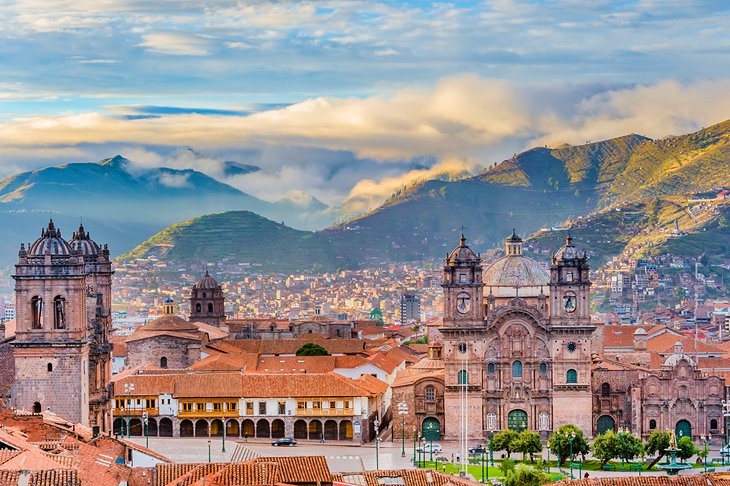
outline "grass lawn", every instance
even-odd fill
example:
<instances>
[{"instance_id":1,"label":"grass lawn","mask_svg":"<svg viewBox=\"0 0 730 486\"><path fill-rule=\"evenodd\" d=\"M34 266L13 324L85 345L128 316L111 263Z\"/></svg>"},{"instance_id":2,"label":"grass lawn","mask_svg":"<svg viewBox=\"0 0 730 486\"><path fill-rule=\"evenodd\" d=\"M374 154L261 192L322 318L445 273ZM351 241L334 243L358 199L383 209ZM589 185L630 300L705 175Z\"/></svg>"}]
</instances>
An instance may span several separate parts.
<instances>
[{"instance_id":1,"label":"grass lawn","mask_svg":"<svg viewBox=\"0 0 730 486\"><path fill-rule=\"evenodd\" d=\"M425 467L445 472L451 474L458 475L462 465L456 464L432 461L425 461ZM470 464L467 468L469 474L477 481L482 481L482 466L480 465ZM504 475L498 465L486 467L488 471L487 478L504 478ZM551 471L549 474L551 481L558 481L565 478L565 476L556 471ZM532 465L528 460L525 464ZM494 462L497 464L498 460Z\"/></svg>"}]
</instances>

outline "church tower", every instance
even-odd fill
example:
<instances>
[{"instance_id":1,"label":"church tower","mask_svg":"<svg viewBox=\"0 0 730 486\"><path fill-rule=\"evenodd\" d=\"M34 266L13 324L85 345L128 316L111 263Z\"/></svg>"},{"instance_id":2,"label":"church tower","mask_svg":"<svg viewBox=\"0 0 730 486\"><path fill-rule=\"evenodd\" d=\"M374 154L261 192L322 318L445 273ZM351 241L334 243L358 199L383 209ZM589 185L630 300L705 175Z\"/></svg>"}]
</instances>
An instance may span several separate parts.
<instances>
[{"instance_id":1,"label":"church tower","mask_svg":"<svg viewBox=\"0 0 730 486\"><path fill-rule=\"evenodd\" d=\"M579 254L573 244L572 238L569 234L565 243L552 258L550 270L550 306L551 344L553 360L553 395L554 429L565 423L572 423L585 431L592 431L591 356L591 336L596 327L591 324L590 311L590 287L588 259L585 253Z\"/></svg>"},{"instance_id":2,"label":"church tower","mask_svg":"<svg viewBox=\"0 0 730 486\"><path fill-rule=\"evenodd\" d=\"M466 245L466 237L462 234L458 245L447 257L444 265L443 298L443 324L442 328L445 392L445 423L441 425L440 436L449 439L454 439L466 437L481 438L484 427L482 423L481 382L483 364L485 328L481 258Z\"/></svg>"},{"instance_id":3,"label":"church tower","mask_svg":"<svg viewBox=\"0 0 730 486\"><path fill-rule=\"evenodd\" d=\"M189 320L192 322L201 322L219 327L225 323L225 307L224 296L222 288L206 269L205 275L192 287L190 302L190 315Z\"/></svg>"},{"instance_id":4,"label":"church tower","mask_svg":"<svg viewBox=\"0 0 730 486\"><path fill-rule=\"evenodd\" d=\"M50 221L47 228L41 231L41 237L26 249L21 245L14 275L16 303L16 338L13 343L15 362L15 382L12 388L12 405L19 409L36 412L49 410L73 422L89 425L89 363L91 331L87 311L87 291L84 258L74 250Z\"/></svg>"}]
</instances>

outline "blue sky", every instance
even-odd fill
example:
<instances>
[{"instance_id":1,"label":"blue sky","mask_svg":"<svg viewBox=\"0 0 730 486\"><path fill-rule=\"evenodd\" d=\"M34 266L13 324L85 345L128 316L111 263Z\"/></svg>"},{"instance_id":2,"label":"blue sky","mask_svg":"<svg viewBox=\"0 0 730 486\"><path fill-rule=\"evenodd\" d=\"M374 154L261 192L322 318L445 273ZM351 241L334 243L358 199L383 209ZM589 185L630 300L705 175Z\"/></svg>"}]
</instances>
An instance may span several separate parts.
<instances>
[{"instance_id":1,"label":"blue sky","mask_svg":"<svg viewBox=\"0 0 730 486\"><path fill-rule=\"evenodd\" d=\"M578 143L635 132L655 137L692 130L730 117L730 0L534 1L376 2L372 1L268 2L101 0L0 0L0 157L3 174L57 163L97 160L120 152L139 166L194 167L221 179L220 161L233 159L263 167L259 173L226 181L268 200L304 192L334 205L354 196L372 205L403 184L443 170L476 170L536 144Z\"/></svg>"}]
</instances>

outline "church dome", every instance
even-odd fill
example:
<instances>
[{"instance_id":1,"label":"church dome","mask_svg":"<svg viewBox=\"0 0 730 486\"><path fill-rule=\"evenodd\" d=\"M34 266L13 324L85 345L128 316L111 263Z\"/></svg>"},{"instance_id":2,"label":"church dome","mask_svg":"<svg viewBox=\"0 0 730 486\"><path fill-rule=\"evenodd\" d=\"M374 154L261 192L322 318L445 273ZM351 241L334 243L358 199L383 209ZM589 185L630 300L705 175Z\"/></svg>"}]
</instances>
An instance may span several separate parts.
<instances>
[{"instance_id":1,"label":"church dome","mask_svg":"<svg viewBox=\"0 0 730 486\"><path fill-rule=\"evenodd\" d=\"M579 255L579 254L572 242L572 237L569 232L565 242L565 243L556 253L553 257L553 261L570 260L581 259L585 259L586 256L584 252L583 255Z\"/></svg>"},{"instance_id":2,"label":"church dome","mask_svg":"<svg viewBox=\"0 0 730 486\"><path fill-rule=\"evenodd\" d=\"M195 289L213 289L213 290L217 289L219 285L217 281L211 276L207 270L204 275L193 287Z\"/></svg>"},{"instance_id":3,"label":"church dome","mask_svg":"<svg viewBox=\"0 0 730 486\"><path fill-rule=\"evenodd\" d=\"M545 267L536 261L522 254L522 240L513 229L513 234L506 238L506 255L493 263L483 272L483 281L486 293L492 293L497 297L536 296L543 292L542 288L549 285L550 278Z\"/></svg>"},{"instance_id":4,"label":"church dome","mask_svg":"<svg viewBox=\"0 0 730 486\"><path fill-rule=\"evenodd\" d=\"M464 263L471 262L478 260L479 258L466 244L466 238L462 233L460 240L460 244L451 252L447 258L447 265L455 265L460 263Z\"/></svg>"},{"instance_id":5,"label":"church dome","mask_svg":"<svg viewBox=\"0 0 730 486\"><path fill-rule=\"evenodd\" d=\"M32 244L28 250L28 255L33 256L42 256L46 254L57 255L69 255L73 252L70 246L61 236L60 230L57 230L52 220L50 220L47 229L42 230L41 237Z\"/></svg>"},{"instance_id":6,"label":"church dome","mask_svg":"<svg viewBox=\"0 0 730 486\"><path fill-rule=\"evenodd\" d=\"M81 224L76 233L73 233L71 241L69 243L71 248L79 254L87 256L95 256L99 254L101 250L98 244L91 239L89 233L85 232L83 225Z\"/></svg>"}]
</instances>

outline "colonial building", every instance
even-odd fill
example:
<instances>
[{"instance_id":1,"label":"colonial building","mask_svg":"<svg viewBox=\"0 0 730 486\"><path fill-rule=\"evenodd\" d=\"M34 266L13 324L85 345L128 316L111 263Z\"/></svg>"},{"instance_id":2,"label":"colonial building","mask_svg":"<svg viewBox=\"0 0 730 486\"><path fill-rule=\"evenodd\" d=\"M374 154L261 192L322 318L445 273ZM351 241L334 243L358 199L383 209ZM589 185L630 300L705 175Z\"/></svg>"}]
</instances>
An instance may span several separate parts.
<instances>
[{"instance_id":1,"label":"colonial building","mask_svg":"<svg viewBox=\"0 0 730 486\"><path fill-rule=\"evenodd\" d=\"M201 322L219 327L223 325L226 319L225 310L224 296L222 288L214 278L206 271L205 275L193 286L190 299L190 322Z\"/></svg>"},{"instance_id":2,"label":"colonial building","mask_svg":"<svg viewBox=\"0 0 730 486\"><path fill-rule=\"evenodd\" d=\"M111 429L111 350L109 342L111 323L111 262L108 249L99 247L81 225L69 243L64 238L51 220L37 240L27 248L21 243L18 262L15 266L16 330L14 342L15 380L12 390L12 405L19 409L36 412L49 410L71 421L93 427L98 433Z\"/></svg>"}]
</instances>

